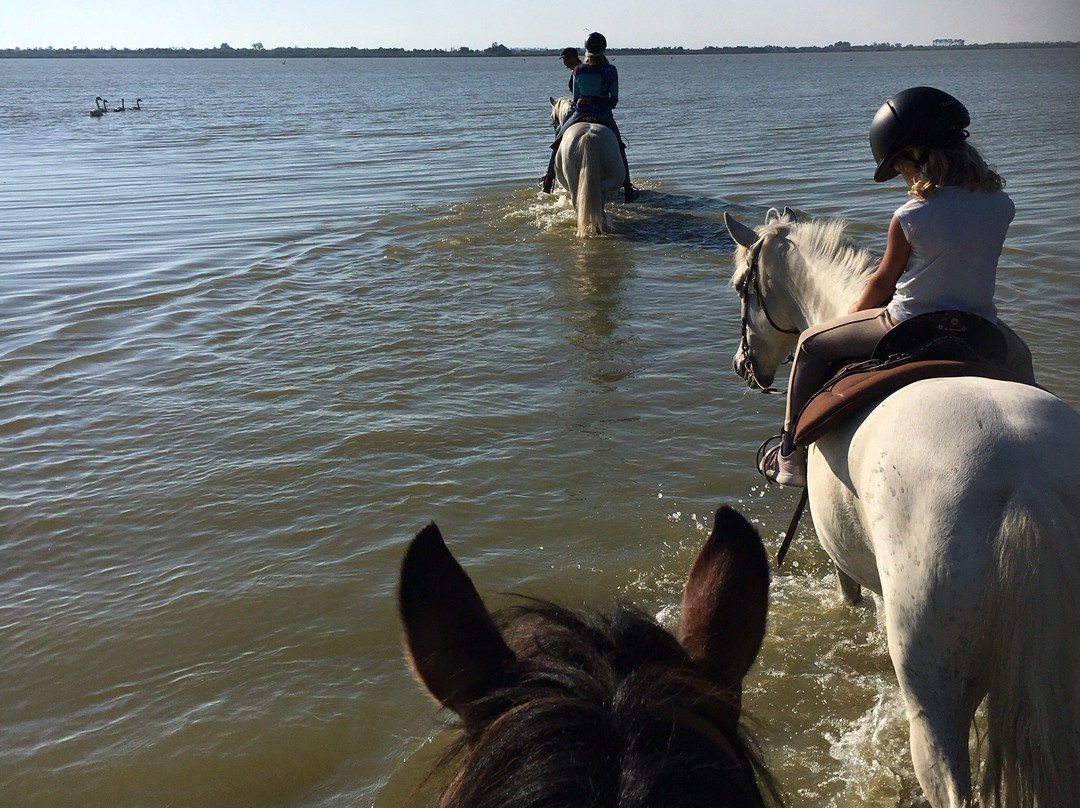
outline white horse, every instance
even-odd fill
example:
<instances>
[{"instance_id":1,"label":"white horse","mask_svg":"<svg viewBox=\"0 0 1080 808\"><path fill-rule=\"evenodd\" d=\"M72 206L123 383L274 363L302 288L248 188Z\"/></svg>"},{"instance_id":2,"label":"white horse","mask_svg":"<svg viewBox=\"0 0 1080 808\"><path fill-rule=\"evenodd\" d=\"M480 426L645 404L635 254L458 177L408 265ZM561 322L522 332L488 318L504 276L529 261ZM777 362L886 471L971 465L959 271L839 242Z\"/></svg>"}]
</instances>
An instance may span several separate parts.
<instances>
[{"instance_id":1,"label":"white horse","mask_svg":"<svg viewBox=\"0 0 1080 808\"><path fill-rule=\"evenodd\" d=\"M623 186L626 174L617 137L611 129L601 124L581 122L572 125L564 132L557 150L555 164L555 175L558 182L569 191L577 219L577 235L582 238L591 231L598 235L611 232L604 208L604 195ZM572 99L565 97L557 99L550 98L552 125L557 128L570 110Z\"/></svg>"},{"instance_id":2,"label":"white horse","mask_svg":"<svg viewBox=\"0 0 1080 808\"><path fill-rule=\"evenodd\" d=\"M973 805L968 739L976 707L986 697L987 719L981 789L981 804L1028 808L1063 808L1080 802L1080 415L1058 398L1037 387L984 378L962 377L918 381L863 409L809 448L808 499L819 539L834 562L849 601L858 598L860 584L881 595L889 651L908 711L911 753L917 776L933 808ZM841 222L798 222L787 208L755 230L724 215L737 245L733 283L743 300L744 340L735 359L735 368L753 386L768 386L803 329L844 314L877 264L875 258L845 241Z\"/></svg>"}]
</instances>

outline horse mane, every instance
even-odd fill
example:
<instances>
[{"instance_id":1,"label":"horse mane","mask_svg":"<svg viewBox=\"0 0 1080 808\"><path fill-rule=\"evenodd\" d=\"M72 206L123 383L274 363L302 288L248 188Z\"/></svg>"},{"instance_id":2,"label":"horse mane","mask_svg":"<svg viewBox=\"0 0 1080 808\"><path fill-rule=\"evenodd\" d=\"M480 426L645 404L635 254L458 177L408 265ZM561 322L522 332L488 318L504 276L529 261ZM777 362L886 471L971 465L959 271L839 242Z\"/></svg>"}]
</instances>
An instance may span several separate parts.
<instances>
[{"instance_id":1,"label":"horse mane","mask_svg":"<svg viewBox=\"0 0 1080 808\"><path fill-rule=\"evenodd\" d=\"M553 99L552 108L552 120L556 125L560 124L565 119L573 104L573 99L567 96L563 96Z\"/></svg>"},{"instance_id":2,"label":"horse mane","mask_svg":"<svg viewBox=\"0 0 1080 808\"><path fill-rule=\"evenodd\" d=\"M857 247L845 234L846 222L841 219L799 221L791 230L790 237L804 252L812 253L818 258L835 266L838 272L854 278L863 278L872 272L879 260L869 251Z\"/></svg>"},{"instance_id":3,"label":"horse mane","mask_svg":"<svg viewBox=\"0 0 1080 808\"><path fill-rule=\"evenodd\" d=\"M738 723L738 695L719 689L689 657L676 638L651 617L633 606L620 605L608 613L576 612L546 601L528 599L494 616L517 659L515 675L471 706L475 719L446 753L435 772L459 769L442 804L450 808L528 808L541 805L562 808L641 808L652 805L751 808L782 804L778 789L766 770L755 742ZM763 802L759 785L767 792L769 803Z\"/></svg>"},{"instance_id":4,"label":"horse mane","mask_svg":"<svg viewBox=\"0 0 1080 808\"><path fill-rule=\"evenodd\" d=\"M842 219L818 219L794 222L771 221L755 229L759 236L765 239L783 234L816 264L829 264L838 274L854 279L863 279L873 272L878 262L877 258L868 251L857 247L846 235L846 222ZM735 256L737 269L732 278L731 284L738 288L750 267L746 258L749 248L739 246Z\"/></svg>"}]
</instances>

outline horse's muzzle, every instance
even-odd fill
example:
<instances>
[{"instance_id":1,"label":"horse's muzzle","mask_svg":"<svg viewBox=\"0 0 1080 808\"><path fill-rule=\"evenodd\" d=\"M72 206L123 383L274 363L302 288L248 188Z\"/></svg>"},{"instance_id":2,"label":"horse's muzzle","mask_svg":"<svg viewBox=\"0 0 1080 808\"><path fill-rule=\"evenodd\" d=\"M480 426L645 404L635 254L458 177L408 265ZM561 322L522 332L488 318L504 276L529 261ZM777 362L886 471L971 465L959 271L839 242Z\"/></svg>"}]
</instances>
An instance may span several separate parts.
<instances>
[{"instance_id":1,"label":"horse's muzzle","mask_svg":"<svg viewBox=\"0 0 1080 808\"><path fill-rule=\"evenodd\" d=\"M733 359L733 368L736 374L740 376L750 389L761 390L766 389L771 383L771 379L764 383L758 378L753 366L752 360L740 349L735 355Z\"/></svg>"}]
</instances>

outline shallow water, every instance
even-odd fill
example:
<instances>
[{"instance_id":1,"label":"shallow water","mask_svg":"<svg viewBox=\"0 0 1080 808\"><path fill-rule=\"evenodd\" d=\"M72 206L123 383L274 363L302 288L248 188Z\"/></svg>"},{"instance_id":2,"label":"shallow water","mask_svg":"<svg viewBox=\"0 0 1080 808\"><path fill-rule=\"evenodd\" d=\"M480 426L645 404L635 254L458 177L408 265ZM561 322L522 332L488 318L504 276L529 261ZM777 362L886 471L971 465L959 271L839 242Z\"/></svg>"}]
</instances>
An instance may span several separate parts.
<instances>
[{"instance_id":1,"label":"shallow water","mask_svg":"<svg viewBox=\"0 0 1080 808\"><path fill-rule=\"evenodd\" d=\"M549 135L546 98L566 85L557 59L253 60L0 60L13 113L0 121L0 368L0 706L0 804L16 806L393 805L415 782L436 715L402 664L393 596L398 558L413 532L434 517L485 595L515 591L595 606L628 597L672 621L684 575L719 503L734 503L758 524L771 548L788 521L795 495L765 488L753 470L754 450L781 420L783 401L747 391L729 368L739 333L723 210L756 224L769 207L789 205L808 217L844 216L859 244L878 251L902 188L874 185L865 127L882 99L908 85L934 83L961 97L973 112L972 138L1006 177L1019 210L1000 266L1000 311L1033 346L1039 379L1075 406L1080 398L1074 311L1080 302L1077 109L1078 49L1056 50L621 58L621 122L641 200L609 205L618 236L578 242L566 203L536 193ZM849 609L834 592L829 565L807 522L774 586L769 636L746 697L769 761L796 806L923 805L906 751L906 727L875 604ZM89 118L95 94L144 110Z\"/></svg>"}]
</instances>

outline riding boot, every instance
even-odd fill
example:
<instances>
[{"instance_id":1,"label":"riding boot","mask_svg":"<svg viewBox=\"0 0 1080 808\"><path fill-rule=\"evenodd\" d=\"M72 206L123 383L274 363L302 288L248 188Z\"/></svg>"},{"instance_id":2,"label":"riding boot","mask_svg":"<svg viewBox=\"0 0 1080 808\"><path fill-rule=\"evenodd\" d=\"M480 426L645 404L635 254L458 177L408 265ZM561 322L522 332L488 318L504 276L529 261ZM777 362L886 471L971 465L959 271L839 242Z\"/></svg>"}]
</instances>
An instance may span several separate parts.
<instances>
[{"instance_id":1,"label":"riding boot","mask_svg":"<svg viewBox=\"0 0 1080 808\"><path fill-rule=\"evenodd\" d=\"M556 153L553 149L550 156L548 165L544 175L541 179L541 185L544 193L552 193L553 184L555 179L555 165Z\"/></svg>"},{"instance_id":2,"label":"riding boot","mask_svg":"<svg viewBox=\"0 0 1080 808\"><path fill-rule=\"evenodd\" d=\"M781 434L781 442L759 457L759 471L768 481L791 487L806 487L806 471L807 455L805 447L795 447L791 434L785 430Z\"/></svg>"}]
</instances>

